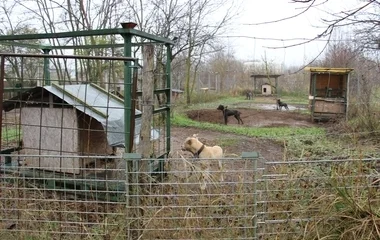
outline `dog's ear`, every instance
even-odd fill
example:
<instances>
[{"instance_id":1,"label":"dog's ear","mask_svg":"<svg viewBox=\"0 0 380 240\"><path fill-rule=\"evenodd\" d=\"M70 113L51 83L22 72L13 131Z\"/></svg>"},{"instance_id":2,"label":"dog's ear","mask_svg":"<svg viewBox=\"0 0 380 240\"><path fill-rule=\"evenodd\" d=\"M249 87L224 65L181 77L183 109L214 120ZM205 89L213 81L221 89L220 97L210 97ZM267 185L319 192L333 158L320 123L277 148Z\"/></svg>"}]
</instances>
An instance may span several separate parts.
<instances>
[{"instance_id":1,"label":"dog's ear","mask_svg":"<svg viewBox=\"0 0 380 240\"><path fill-rule=\"evenodd\" d=\"M190 145L191 147L192 143L192 139L188 139L186 142L186 144Z\"/></svg>"},{"instance_id":2,"label":"dog's ear","mask_svg":"<svg viewBox=\"0 0 380 240\"><path fill-rule=\"evenodd\" d=\"M198 134L193 134L193 137L197 139L198 139Z\"/></svg>"}]
</instances>

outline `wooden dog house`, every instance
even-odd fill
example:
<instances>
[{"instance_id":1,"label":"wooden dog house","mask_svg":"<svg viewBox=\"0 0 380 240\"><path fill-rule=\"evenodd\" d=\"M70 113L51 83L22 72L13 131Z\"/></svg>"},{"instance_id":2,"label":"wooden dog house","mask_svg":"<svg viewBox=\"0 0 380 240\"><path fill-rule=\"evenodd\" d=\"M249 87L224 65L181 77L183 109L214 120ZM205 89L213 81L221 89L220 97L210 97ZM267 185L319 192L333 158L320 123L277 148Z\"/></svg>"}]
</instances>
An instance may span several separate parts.
<instances>
[{"instance_id":1,"label":"wooden dog house","mask_svg":"<svg viewBox=\"0 0 380 240\"><path fill-rule=\"evenodd\" d=\"M278 78L283 75L279 74L253 74L249 77L253 78L253 82L254 92L255 95L270 96L274 95L278 96ZM274 85L272 84L270 79L274 79ZM257 85L261 86L261 90L260 88L259 90ZM269 81L269 83L267 82L265 81Z\"/></svg>"},{"instance_id":2,"label":"wooden dog house","mask_svg":"<svg viewBox=\"0 0 380 240\"><path fill-rule=\"evenodd\" d=\"M311 67L304 69L310 71L309 105L312 120L320 120L346 116L348 109L348 107L349 74L354 69L348 68L333 68Z\"/></svg>"},{"instance_id":3,"label":"wooden dog house","mask_svg":"<svg viewBox=\"0 0 380 240\"><path fill-rule=\"evenodd\" d=\"M76 85L56 85L33 88L16 97L3 102L3 108L5 112L20 107L20 126L22 134L22 154L30 155L24 164L31 168L76 174L80 174L82 170L93 164L96 158L83 158L79 156L104 156L124 152L124 105L123 100L94 84L78 84ZM138 143L141 124L141 119L137 117L135 125L135 143ZM137 109L135 114L142 114ZM153 138L159 133L152 133Z\"/></svg>"},{"instance_id":4,"label":"wooden dog house","mask_svg":"<svg viewBox=\"0 0 380 240\"><path fill-rule=\"evenodd\" d=\"M271 89L275 89L274 88L271 84L265 83L263 85L262 83L261 90L261 94L264 95L272 95L272 92L275 92Z\"/></svg>"}]
</instances>

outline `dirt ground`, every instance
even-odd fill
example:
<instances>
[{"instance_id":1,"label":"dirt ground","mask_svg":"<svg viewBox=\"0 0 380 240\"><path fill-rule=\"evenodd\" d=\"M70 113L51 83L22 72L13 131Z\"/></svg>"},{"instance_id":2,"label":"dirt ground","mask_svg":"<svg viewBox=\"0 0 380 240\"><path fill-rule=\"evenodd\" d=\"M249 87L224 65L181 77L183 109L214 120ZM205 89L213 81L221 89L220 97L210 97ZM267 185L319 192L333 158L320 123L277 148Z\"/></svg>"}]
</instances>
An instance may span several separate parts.
<instances>
[{"instance_id":1,"label":"dirt ground","mask_svg":"<svg viewBox=\"0 0 380 240\"><path fill-rule=\"evenodd\" d=\"M187 137L196 134L205 145L214 145L222 139L222 142L232 142L223 147L226 157L240 156L242 152L247 152L256 151L267 160L281 160L283 153L283 146L279 143L269 139L264 139L248 137L227 133L223 133L206 130L201 130L194 128L186 128L172 127L171 132L173 156L176 157L180 155L187 157L192 156L188 153L181 151L181 144ZM280 111L276 110L268 110L244 108L235 108L241 112L241 117L244 123L243 126L260 127L277 127L282 126L309 127L316 126L319 124L311 122L310 116L303 114L296 110L293 111L285 110ZM224 124L221 111L210 109L204 109L202 110L196 110L187 112L188 117L194 120L202 122L207 122L219 124ZM238 125L236 119L231 116L228 120L228 125ZM237 141L227 141L230 139L240 139Z\"/></svg>"}]
</instances>

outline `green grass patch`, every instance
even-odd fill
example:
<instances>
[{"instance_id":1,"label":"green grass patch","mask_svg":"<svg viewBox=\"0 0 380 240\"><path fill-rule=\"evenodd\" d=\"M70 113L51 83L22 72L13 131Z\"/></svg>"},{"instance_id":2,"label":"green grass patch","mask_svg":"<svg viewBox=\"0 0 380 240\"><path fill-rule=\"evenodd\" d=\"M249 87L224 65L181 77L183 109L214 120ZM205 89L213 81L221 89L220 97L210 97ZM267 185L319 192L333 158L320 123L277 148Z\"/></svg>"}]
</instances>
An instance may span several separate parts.
<instances>
[{"instance_id":1,"label":"green grass patch","mask_svg":"<svg viewBox=\"0 0 380 240\"><path fill-rule=\"evenodd\" d=\"M192 120L188 118L182 114L174 114L172 120L172 124L176 126L183 127L191 127L216 131L230 133L247 136L265 138L279 139L279 140L296 136L315 136L319 135L324 136L326 131L322 128L316 127L301 128L303 127L282 127L260 128L233 126L216 124L205 122L199 122Z\"/></svg>"},{"instance_id":2,"label":"green grass patch","mask_svg":"<svg viewBox=\"0 0 380 240\"><path fill-rule=\"evenodd\" d=\"M6 127L2 129L2 142L12 142L20 140L22 138L22 134L20 128L16 127Z\"/></svg>"}]
</instances>

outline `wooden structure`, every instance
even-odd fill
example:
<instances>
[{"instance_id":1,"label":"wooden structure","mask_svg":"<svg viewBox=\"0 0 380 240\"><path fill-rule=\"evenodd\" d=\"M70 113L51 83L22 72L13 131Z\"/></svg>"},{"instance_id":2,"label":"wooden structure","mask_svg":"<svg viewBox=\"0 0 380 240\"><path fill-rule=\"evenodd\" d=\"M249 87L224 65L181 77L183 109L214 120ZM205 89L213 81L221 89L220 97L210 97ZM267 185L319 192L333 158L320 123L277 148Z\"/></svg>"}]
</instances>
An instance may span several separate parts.
<instances>
[{"instance_id":1,"label":"wooden structure","mask_svg":"<svg viewBox=\"0 0 380 240\"><path fill-rule=\"evenodd\" d=\"M54 84L50 86L36 87L2 103L5 113L19 107L23 147L20 153L30 155L23 164L31 168L76 174L82 174L82 170L88 170L88 166L97 165L96 161L101 160L101 156L118 155L125 149L124 131L124 105L123 100L111 94L94 84L60 85ZM141 119L136 119L135 128L135 144L138 145L141 125ZM91 158L82 158L77 156L95 156ZM157 137L157 133L153 132L152 136ZM142 114L137 109L135 114ZM59 156L65 156L62 160Z\"/></svg>"},{"instance_id":2,"label":"wooden structure","mask_svg":"<svg viewBox=\"0 0 380 240\"><path fill-rule=\"evenodd\" d=\"M183 96L184 91L179 89L173 89L171 90L172 94L172 100L173 102L180 98L181 96L182 94Z\"/></svg>"},{"instance_id":3,"label":"wooden structure","mask_svg":"<svg viewBox=\"0 0 380 240\"><path fill-rule=\"evenodd\" d=\"M272 95L273 90L273 86L271 84L265 83L261 85L261 94L264 95Z\"/></svg>"},{"instance_id":4,"label":"wooden structure","mask_svg":"<svg viewBox=\"0 0 380 240\"><path fill-rule=\"evenodd\" d=\"M254 92L255 96L256 95L259 93L268 96L275 94L277 97L278 93L278 78L283 75L279 74L253 74L249 77L253 78ZM262 86L260 90L258 90L258 80L264 80L262 79L266 79L268 80L273 79L275 80L275 84L274 86L269 83L265 82L262 82L261 85ZM263 86L264 86L267 91L268 89L268 84L270 87L270 94L264 93L263 92ZM265 85L266 83L266 86L263 85Z\"/></svg>"},{"instance_id":5,"label":"wooden structure","mask_svg":"<svg viewBox=\"0 0 380 240\"><path fill-rule=\"evenodd\" d=\"M309 106L312 120L323 120L335 117L347 117L348 105L349 76L349 73L354 69L348 68L331 68L313 67L309 67L304 69L311 72L310 73Z\"/></svg>"}]
</instances>

